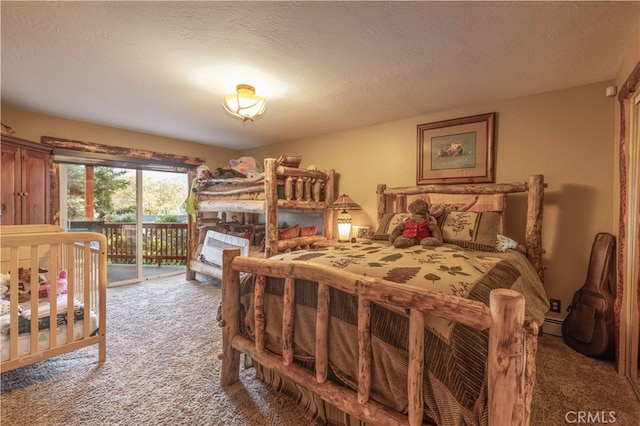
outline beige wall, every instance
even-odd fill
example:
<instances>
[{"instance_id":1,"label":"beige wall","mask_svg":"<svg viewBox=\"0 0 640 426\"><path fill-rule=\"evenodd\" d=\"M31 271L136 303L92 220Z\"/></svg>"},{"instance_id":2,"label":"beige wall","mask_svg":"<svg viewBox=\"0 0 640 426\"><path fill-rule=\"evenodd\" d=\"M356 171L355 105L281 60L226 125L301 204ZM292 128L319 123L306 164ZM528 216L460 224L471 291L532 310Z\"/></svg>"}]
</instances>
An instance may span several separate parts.
<instances>
[{"instance_id":1,"label":"beige wall","mask_svg":"<svg viewBox=\"0 0 640 426\"><path fill-rule=\"evenodd\" d=\"M594 234L603 231L616 233L614 214L614 190L617 186L614 168L615 99L605 97L605 88L615 82L607 82L488 104L440 112L373 126L361 128L239 152L186 142L172 139L26 112L2 105L2 122L12 127L20 137L36 141L43 135L159 151L205 158L208 164L218 165L241 155L252 155L260 160L268 156L276 157L282 154L303 155L302 167L314 164L320 169L333 168L338 174L338 191L347 193L364 208L352 213L354 224L375 226L376 203L375 192L378 182L393 186L415 185L416 179L416 126L420 124L495 111L497 115L496 132L496 181L513 181L526 179L527 175L542 173L549 185L546 193L543 239L547 269L545 284L549 297L562 300L562 317L574 291L583 284ZM525 197L518 197L509 206L514 217L525 215ZM508 233L515 238L522 239L524 228L522 224Z\"/></svg>"},{"instance_id":2,"label":"beige wall","mask_svg":"<svg viewBox=\"0 0 640 426\"><path fill-rule=\"evenodd\" d=\"M562 313L549 315L563 318L574 291L584 284L591 246L595 234L602 231L615 233L613 216L614 162L614 121L615 99L605 96L605 88L615 82L608 81L595 84L489 104L435 113L404 120L284 143L242 152L260 159L281 154L303 155L302 168L314 163L319 168L334 168L339 175L339 193L345 192L363 207L363 211L351 212L354 225L374 225L376 212L375 186L381 182L391 186L416 185L416 126L420 124L497 111L496 137L496 182L522 181L530 174L543 174L548 184L545 199L543 243L546 252L544 260L547 267L545 285L550 298L562 300ZM521 196L510 205L517 215L524 216L525 200ZM522 240L524 229L523 224L509 234Z\"/></svg>"},{"instance_id":3,"label":"beige wall","mask_svg":"<svg viewBox=\"0 0 640 426\"><path fill-rule=\"evenodd\" d=\"M66 139L130 148L161 152L170 154L203 158L209 164L220 164L237 157L237 151L181 140L83 122L29 112L3 104L1 108L1 115L2 123L10 127L16 132L15 136L39 143L42 136L49 136Z\"/></svg>"}]
</instances>

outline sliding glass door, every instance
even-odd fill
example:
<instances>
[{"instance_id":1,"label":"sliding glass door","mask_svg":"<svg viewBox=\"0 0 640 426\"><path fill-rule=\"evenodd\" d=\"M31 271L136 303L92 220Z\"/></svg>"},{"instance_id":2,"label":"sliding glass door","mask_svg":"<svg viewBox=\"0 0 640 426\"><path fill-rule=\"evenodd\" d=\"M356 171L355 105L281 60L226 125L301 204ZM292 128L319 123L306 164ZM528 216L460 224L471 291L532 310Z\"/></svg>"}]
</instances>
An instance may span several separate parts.
<instances>
[{"instance_id":1,"label":"sliding glass door","mask_svg":"<svg viewBox=\"0 0 640 426\"><path fill-rule=\"evenodd\" d=\"M61 184L61 224L70 231L86 230L105 234L107 238L108 254L108 285L124 284L186 271L187 229L187 220L184 201L188 192L187 174L179 173L149 171L116 167L78 164L61 164L60 170Z\"/></svg>"}]
</instances>

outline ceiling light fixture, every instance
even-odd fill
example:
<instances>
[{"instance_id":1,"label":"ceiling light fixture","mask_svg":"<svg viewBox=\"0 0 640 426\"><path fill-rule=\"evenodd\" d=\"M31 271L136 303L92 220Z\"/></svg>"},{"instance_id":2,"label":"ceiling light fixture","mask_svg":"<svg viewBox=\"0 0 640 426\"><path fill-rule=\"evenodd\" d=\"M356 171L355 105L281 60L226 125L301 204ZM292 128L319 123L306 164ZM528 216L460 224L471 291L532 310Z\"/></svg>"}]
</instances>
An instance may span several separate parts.
<instances>
[{"instance_id":1,"label":"ceiling light fixture","mask_svg":"<svg viewBox=\"0 0 640 426\"><path fill-rule=\"evenodd\" d=\"M236 93L226 95L223 104L225 110L235 117L240 118L242 122L253 121L257 118L261 117L265 112L266 108L266 102L265 98L255 95L255 89L253 86L246 84L238 84L236 87Z\"/></svg>"}]
</instances>

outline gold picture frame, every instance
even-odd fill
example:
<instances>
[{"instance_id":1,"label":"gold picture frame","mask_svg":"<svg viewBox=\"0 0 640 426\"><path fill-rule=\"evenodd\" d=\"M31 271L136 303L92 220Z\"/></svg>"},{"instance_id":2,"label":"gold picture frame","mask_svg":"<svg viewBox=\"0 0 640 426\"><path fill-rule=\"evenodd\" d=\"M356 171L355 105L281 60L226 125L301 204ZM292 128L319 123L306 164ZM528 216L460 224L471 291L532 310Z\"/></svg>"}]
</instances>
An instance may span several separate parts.
<instances>
[{"instance_id":1,"label":"gold picture frame","mask_svg":"<svg viewBox=\"0 0 640 426\"><path fill-rule=\"evenodd\" d=\"M494 164L495 112L484 114L418 125L417 130L417 184L482 183L489 183L494 182Z\"/></svg>"}]
</instances>

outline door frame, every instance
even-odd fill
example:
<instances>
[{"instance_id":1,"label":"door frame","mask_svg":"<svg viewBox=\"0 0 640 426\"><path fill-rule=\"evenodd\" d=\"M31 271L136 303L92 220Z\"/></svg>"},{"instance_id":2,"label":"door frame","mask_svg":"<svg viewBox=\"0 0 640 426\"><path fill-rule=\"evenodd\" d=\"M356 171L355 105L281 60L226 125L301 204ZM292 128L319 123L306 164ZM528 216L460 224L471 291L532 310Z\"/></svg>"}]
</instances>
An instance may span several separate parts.
<instances>
[{"instance_id":1,"label":"door frame","mask_svg":"<svg viewBox=\"0 0 640 426\"><path fill-rule=\"evenodd\" d=\"M620 106L619 174L620 202L617 259L617 295L615 305L615 311L617 319L617 370L619 374L627 376L630 380L636 392L640 397L640 390L637 382L638 334L638 323L640 315L638 303L638 293L640 289L638 270L639 266L628 254L640 251L640 228L636 223L632 223L631 214L637 214L637 208L640 201L638 197L638 182L631 182L632 177L627 174L628 170L640 167L638 158L632 158L631 153L633 143L636 149L639 143L631 132L634 108L634 99L640 86L640 62L638 62L623 85L618 95ZM630 371L633 364L637 367L635 372Z\"/></svg>"}]
</instances>

